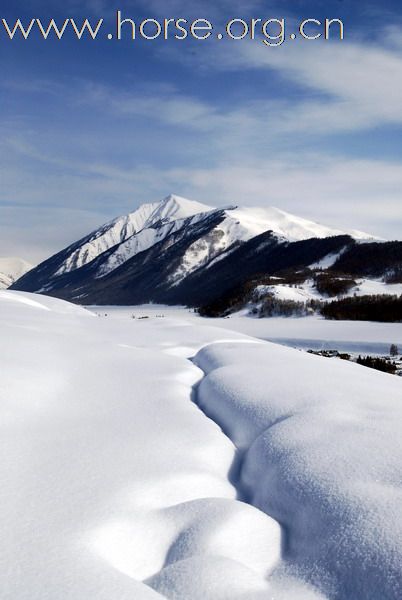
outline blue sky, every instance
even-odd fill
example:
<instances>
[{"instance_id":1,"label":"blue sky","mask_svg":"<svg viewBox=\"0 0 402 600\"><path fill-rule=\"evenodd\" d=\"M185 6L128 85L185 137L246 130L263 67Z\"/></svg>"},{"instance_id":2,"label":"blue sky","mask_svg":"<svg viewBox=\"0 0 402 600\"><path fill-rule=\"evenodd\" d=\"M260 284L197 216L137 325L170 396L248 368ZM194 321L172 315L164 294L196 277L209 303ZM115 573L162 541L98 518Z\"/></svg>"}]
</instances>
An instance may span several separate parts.
<instances>
[{"instance_id":1,"label":"blue sky","mask_svg":"<svg viewBox=\"0 0 402 600\"><path fill-rule=\"evenodd\" d=\"M0 16L9 19L105 18L104 34L96 41L78 41L70 35L59 41L44 41L35 35L27 41L7 39L3 30L0 35L1 98L0 173L0 255L18 255L36 263L112 217L131 211L142 202L158 200L172 192L211 204L272 205L334 226L359 228L387 238L402 238L402 9L399 1L386 0L379 9L376 2L347 0L205 1L177 0L138 0L134 2L32 0L11 6L0 0ZM216 40L215 36L204 42L106 40L106 31L113 31L116 10L138 21L146 17L208 18L218 27L231 18L287 18L288 33L298 30L296 24L304 18L341 18L345 25L345 41L286 41L280 48L268 48L259 41Z\"/></svg>"}]
</instances>

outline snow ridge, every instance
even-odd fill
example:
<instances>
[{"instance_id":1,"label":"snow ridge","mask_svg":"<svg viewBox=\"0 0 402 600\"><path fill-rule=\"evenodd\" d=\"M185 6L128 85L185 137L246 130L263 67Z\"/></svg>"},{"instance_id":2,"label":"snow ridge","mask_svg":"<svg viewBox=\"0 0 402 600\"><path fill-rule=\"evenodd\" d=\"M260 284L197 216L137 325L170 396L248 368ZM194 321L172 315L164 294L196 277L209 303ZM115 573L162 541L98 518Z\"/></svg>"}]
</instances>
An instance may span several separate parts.
<instances>
[{"instance_id":1,"label":"snow ridge","mask_svg":"<svg viewBox=\"0 0 402 600\"><path fill-rule=\"evenodd\" d=\"M263 512L236 499L236 490L227 478L237 449L212 420L206 418L191 400L192 391L203 373L188 359L206 343L243 337L201 324L194 326L182 319L118 320L95 317L84 309L56 299L19 292L0 293L0 347L3 359L0 413L4 431L4 459L1 465L2 499L0 548L3 562L0 581L4 598L30 600L48 598L146 600L166 598L180 600L263 600L288 600L289 580L285 581L287 591L278 589L278 581L271 574L280 558L280 527ZM292 600L317 600L317 595L299 581L290 587Z\"/></svg>"},{"instance_id":2,"label":"snow ridge","mask_svg":"<svg viewBox=\"0 0 402 600\"><path fill-rule=\"evenodd\" d=\"M207 321L180 310L160 318L161 307L126 309L127 317L101 318L84 309L56 299L21 292L0 292L0 344L2 367L0 414L3 430L4 459L1 464L2 498L0 547L3 565L0 576L4 598L27 600L58 598L209 600L324 600L398 600L402 597L401 442L399 427L402 418L401 379L343 361L321 358L213 327ZM133 309L138 317L148 310L159 318L133 319Z\"/></svg>"},{"instance_id":3,"label":"snow ridge","mask_svg":"<svg viewBox=\"0 0 402 600\"><path fill-rule=\"evenodd\" d=\"M196 269L206 264L236 244L247 241L253 237L267 231L272 231L281 240L296 241L316 237L320 238L348 234L357 239L362 240L375 239L365 233L353 231L343 231L327 227L290 214L276 208L238 208L233 206L218 208L171 194L160 202L144 204L132 213L113 220L92 233L74 248L56 271L55 276L59 276L89 264L104 253L113 250L111 255L102 266L96 276L103 277L137 254L148 249L162 240L173 231L177 231L193 223L192 218L206 218L218 210L225 210L225 219L217 228L211 238L205 239L189 248L177 272L172 279L172 283L176 283Z\"/></svg>"},{"instance_id":4,"label":"snow ridge","mask_svg":"<svg viewBox=\"0 0 402 600\"><path fill-rule=\"evenodd\" d=\"M267 343L248 344L234 342L208 345L197 354L195 361L206 374L199 388L199 406L221 427L244 455L240 476L241 485L246 489L251 503L281 523L286 533L283 560L308 581L318 584L321 591L338 600L376 600L383 598L398 600L402 593L402 527L396 515L400 513L402 445L396 424L402 416L401 383L398 378L368 370L353 364L316 357Z\"/></svg>"}]
</instances>

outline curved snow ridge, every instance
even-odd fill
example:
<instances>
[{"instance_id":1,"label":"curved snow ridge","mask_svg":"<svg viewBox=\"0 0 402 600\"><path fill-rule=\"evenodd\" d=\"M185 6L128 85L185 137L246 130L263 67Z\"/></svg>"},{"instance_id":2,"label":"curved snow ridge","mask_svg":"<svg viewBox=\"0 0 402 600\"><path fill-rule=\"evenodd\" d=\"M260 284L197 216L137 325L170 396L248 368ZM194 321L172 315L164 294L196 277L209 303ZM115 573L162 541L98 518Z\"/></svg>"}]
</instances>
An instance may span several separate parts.
<instances>
[{"instance_id":1,"label":"curved snow ridge","mask_svg":"<svg viewBox=\"0 0 402 600\"><path fill-rule=\"evenodd\" d=\"M98 526L93 527L84 540L87 545L117 571L137 581L141 581L170 600L262 600L268 597L274 600L288 600L291 592L292 599L323 600L323 596L301 579L281 568L282 532L278 523L262 511L246 503L236 500L237 492L231 473L236 457L236 449L230 440L211 419L207 419L191 400L192 390L196 392L202 372L187 359L189 347L169 343L161 352L161 358L174 368L172 373L158 382L158 393L165 399L159 410L168 410L168 423L181 423L172 440L169 426L164 431L164 455L170 456L162 472L148 474L148 468L136 483L131 482L129 488L108 502L103 511L108 517ZM180 336L193 338L194 329L183 321ZM153 423L158 440L158 430L167 415L153 416ZM163 332L168 338L179 324L164 323ZM200 333L206 337L216 336L217 330L202 327ZM155 414L148 396L147 409ZM172 453L172 443L178 448Z\"/></svg>"},{"instance_id":2,"label":"curved snow ridge","mask_svg":"<svg viewBox=\"0 0 402 600\"><path fill-rule=\"evenodd\" d=\"M126 519L112 520L95 531L91 542L97 553L116 569L134 579L143 582L169 598L194 598L215 600L228 597L220 586L223 578L216 579L217 566L212 563L222 561L226 564L225 573L233 583L233 599L242 598L242 591L236 584L236 572L242 570L250 589L264 590L267 594L272 588L266 578L280 559L280 530L277 524L261 511L232 499L223 497L202 497L197 499L158 509L145 508L129 513ZM183 477L175 483L182 488L191 483ZM195 592L194 577L198 577L201 583L199 591ZM210 567L199 569L203 561L207 561ZM163 582L167 580L171 583L166 589ZM187 596L185 589L194 591ZM207 595L203 595L202 590L208 590Z\"/></svg>"},{"instance_id":3,"label":"curved snow ridge","mask_svg":"<svg viewBox=\"0 0 402 600\"><path fill-rule=\"evenodd\" d=\"M222 332L202 327L194 329L188 322L115 322L98 318L82 318L45 310L13 300L34 295L6 292L1 295L7 299L0 313L2 367L0 414L3 428L4 456L1 467L2 499L0 549L5 567L0 574L2 597L40 600L47 596L53 598L139 599L161 598L156 591L171 580L171 591L162 597L184 600L222 600L226 597L222 577L234 582L241 569L243 586L230 600L241 600L248 580L250 590L270 590L265 577L280 553L279 526L262 512L236 501L236 491L227 478L236 451L232 443L191 401L191 394L202 373L186 359L166 353L221 336ZM196 584L200 577L207 595L201 596ZM64 302L40 297L40 302L59 305Z\"/></svg>"},{"instance_id":4,"label":"curved snow ridge","mask_svg":"<svg viewBox=\"0 0 402 600\"><path fill-rule=\"evenodd\" d=\"M238 600L266 598L268 594L276 600L284 598L274 587L280 585L267 580L280 561L282 538L280 525L261 511L236 499L236 490L228 478L236 453L235 447L214 422L206 418L191 400L192 390L202 375L201 371L185 358L180 357L180 347L170 348L161 352L170 365L184 365L181 372L176 368L172 375L164 377L170 398L175 394L179 397L173 404L171 398L168 407L172 422L179 417L185 429L176 435L176 443L180 458L173 456L167 469L155 478L144 473L138 483L117 496L105 509L108 519L90 531L84 541L99 556L118 571L135 580L141 581L170 600ZM165 445L173 444L167 429ZM302 586L303 593L309 593L309 586ZM181 407L181 400L186 397L187 401ZM194 426L199 432L196 437Z\"/></svg>"},{"instance_id":5,"label":"curved snow ridge","mask_svg":"<svg viewBox=\"0 0 402 600\"><path fill-rule=\"evenodd\" d=\"M2 425L4 456L1 465L2 497L0 551L5 568L0 571L0 585L4 598L26 600L60 599L137 600L164 598L171 600L274 600L317 599L317 595L293 575L281 571L281 532L277 522L258 509L238 501L231 471L237 450L215 422L207 418L191 400L203 373L189 359L201 346L216 340L249 339L237 334L179 319L120 319L93 318L84 310L51 298L5 291L0 297L0 346L2 365L0 414Z\"/></svg>"},{"instance_id":6,"label":"curved snow ridge","mask_svg":"<svg viewBox=\"0 0 402 600\"><path fill-rule=\"evenodd\" d=\"M339 600L377 600L381 598L396 600L402 597L402 524L401 520L402 484L402 443L399 426L402 418L402 388L400 379L349 363L317 357L271 344L213 344L202 349L194 361L207 373L199 388L199 404L206 414L221 426L244 455L239 481L249 495L250 502L280 522L286 530L285 559L330 596Z\"/></svg>"},{"instance_id":7,"label":"curved snow ridge","mask_svg":"<svg viewBox=\"0 0 402 600\"><path fill-rule=\"evenodd\" d=\"M39 294L9 290L0 290L0 304L2 304L2 309L3 315L8 306L14 319L15 317L15 309L28 307L61 315L76 315L82 317L94 317L94 314L79 306L77 306L69 302L48 296L39 295Z\"/></svg>"}]
</instances>

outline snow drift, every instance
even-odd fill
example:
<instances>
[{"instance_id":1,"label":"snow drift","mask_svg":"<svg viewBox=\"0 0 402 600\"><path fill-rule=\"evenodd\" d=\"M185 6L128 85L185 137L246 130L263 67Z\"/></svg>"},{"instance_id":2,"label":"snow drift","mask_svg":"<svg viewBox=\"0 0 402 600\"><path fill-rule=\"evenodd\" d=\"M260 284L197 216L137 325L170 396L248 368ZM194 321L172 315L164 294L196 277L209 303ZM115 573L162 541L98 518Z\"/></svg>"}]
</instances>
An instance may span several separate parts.
<instances>
[{"instance_id":1,"label":"snow drift","mask_svg":"<svg viewBox=\"0 0 402 600\"><path fill-rule=\"evenodd\" d=\"M208 346L197 354L196 363L208 374L199 387L199 403L203 410L224 429L244 455L240 478L242 489L250 502L280 522L285 532L284 555L289 564L333 598L341 600L376 600L380 598L397 600L402 594L402 526L401 522L402 482L402 445L399 427L402 417L402 386L399 378L379 373L345 362L317 357L267 343L246 344L232 343Z\"/></svg>"},{"instance_id":2,"label":"snow drift","mask_svg":"<svg viewBox=\"0 0 402 600\"><path fill-rule=\"evenodd\" d=\"M15 292L0 293L0 348L3 375L0 382L2 442L0 536L2 598L9 600L79 599L88 598L99 600L169 598L215 600L227 598L227 581L231 581L231 597L235 600L274 589L266 578L280 560L281 532L279 524L262 512L237 500L237 490L228 477L237 449L191 400L193 388L203 373L186 358L201 346L222 337L222 332L205 326L191 327L183 320L112 321L53 298ZM308 585L295 581L293 589L309 593ZM238 334L224 334L223 339L242 339Z\"/></svg>"},{"instance_id":3,"label":"snow drift","mask_svg":"<svg viewBox=\"0 0 402 600\"><path fill-rule=\"evenodd\" d=\"M57 299L17 292L0 292L0 348L2 371L0 382L0 414L3 463L0 467L1 575L2 597L8 600L156 599L185 600L351 600L397 600L401 595L402 534L400 517L402 446L399 433L401 410L401 380L357 366L312 356L210 326L207 321L187 317L135 319L100 316Z\"/></svg>"}]
</instances>

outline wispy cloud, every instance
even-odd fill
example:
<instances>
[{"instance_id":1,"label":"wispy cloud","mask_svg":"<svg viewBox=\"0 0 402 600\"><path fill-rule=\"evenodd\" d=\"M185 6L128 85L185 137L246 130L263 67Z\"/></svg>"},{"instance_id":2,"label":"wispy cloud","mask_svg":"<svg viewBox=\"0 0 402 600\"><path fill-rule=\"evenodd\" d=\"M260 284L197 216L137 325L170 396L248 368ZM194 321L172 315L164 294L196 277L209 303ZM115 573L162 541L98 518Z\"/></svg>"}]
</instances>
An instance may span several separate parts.
<instances>
[{"instance_id":1,"label":"wispy cloud","mask_svg":"<svg viewBox=\"0 0 402 600\"><path fill-rule=\"evenodd\" d=\"M306 132L310 135L331 134L369 130L384 125L402 125L402 46L390 45L388 35L388 47L372 47L366 42L347 42L331 45L322 43L319 50L315 44L308 43L296 46L289 44L279 49L267 49L256 43L242 43L237 45L235 53L228 43L226 50L217 52L214 48L206 48L199 61L207 61L210 68L223 71L256 70L267 80L267 97L263 100L255 100L240 108L230 103L216 105L173 91L158 94L158 90L136 97L128 92L102 89L92 90L92 102L97 95L98 100L122 115L150 117L168 124L203 131L216 131L218 136L224 130L245 129L253 136L268 132L276 135L290 133L294 135ZM302 90L298 95L282 100L269 92L269 75L272 71L284 82L289 90L294 86ZM392 37L402 39L402 30L393 27Z\"/></svg>"},{"instance_id":2,"label":"wispy cloud","mask_svg":"<svg viewBox=\"0 0 402 600\"><path fill-rule=\"evenodd\" d=\"M216 205L228 203L274 205L338 227L356 227L384 237L400 237L401 221L402 160L397 147L397 133L402 127L402 30L395 25L378 32L375 44L357 35L341 43L287 43L277 49L267 49L261 43L231 42L205 44L193 54L193 45L163 45L131 48L110 46L110 54L101 69L93 45L89 49L91 60L80 69L75 57L73 70L67 56L59 54L67 74L56 77L51 69L38 70L31 79L22 68L3 78L2 92L6 100L0 127L0 255L19 238L29 240L29 250L35 260L52 253L104 221L134 209L139 204L174 192ZM177 0L162 6L159 0L145 1L137 8L155 15L188 11L217 19L244 13L239 4L206 2L204 6ZM387 149L388 161L384 157L381 134L396 147ZM129 17L138 11L124 2Z\"/></svg>"},{"instance_id":3,"label":"wispy cloud","mask_svg":"<svg viewBox=\"0 0 402 600\"><path fill-rule=\"evenodd\" d=\"M160 199L171 191L217 206L232 203L244 205L274 205L318 221L345 228L352 226L383 237L397 238L402 227L400 206L402 183L402 171L400 163L391 161L351 160L329 155L307 154L300 156L291 153L271 160L264 158L228 163L223 159L212 166L187 167L184 163L172 169L150 164L129 169L119 168L112 164L93 162L84 163L64 161L58 164L64 174L52 173L47 169L27 175L21 180L18 166L2 171L2 192L0 196L1 252L18 238L30 246L28 258L40 259L66 245L96 226L117 215L133 210L141 203ZM52 158L21 145L17 148L23 157L52 162Z\"/></svg>"},{"instance_id":4,"label":"wispy cloud","mask_svg":"<svg viewBox=\"0 0 402 600\"><path fill-rule=\"evenodd\" d=\"M294 156L283 157L275 161L259 160L253 165L221 165L211 169L179 170L169 173L171 181L183 181L184 192L206 201L218 201L222 203L238 203L246 205L275 205L313 219L347 228L351 226L365 230L384 237L399 237L402 226L401 207L402 171L400 163L394 162L367 160L346 160L338 157L307 154L297 160Z\"/></svg>"},{"instance_id":5,"label":"wispy cloud","mask_svg":"<svg viewBox=\"0 0 402 600\"><path fill-rule=\"evenodd\" d=\"M307 42L294 45L288 43L279 49L267 49L256 43L239 43L235 53L228 43L226 49L215 54L211 67L223 71L252 69L261 72L261 76L274 72L290 85L296 85L305 92L299 101L294 98L278 110L271 120L276 121L280 118L281 126L293 131L305 130L311 132L365 130L385 124L402 124L402 47L395 44L389 44L389 30L384 35L389 47L372 46L367 42L320 43L319 47L314 43ZM395 27L391 30L393 39L402 39L402 30ZM209 60L208 56L203 56L202 61Z\"/></svg>"}]
</instances>

